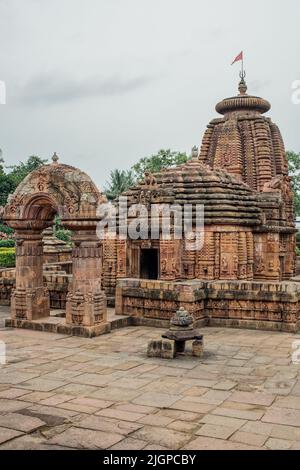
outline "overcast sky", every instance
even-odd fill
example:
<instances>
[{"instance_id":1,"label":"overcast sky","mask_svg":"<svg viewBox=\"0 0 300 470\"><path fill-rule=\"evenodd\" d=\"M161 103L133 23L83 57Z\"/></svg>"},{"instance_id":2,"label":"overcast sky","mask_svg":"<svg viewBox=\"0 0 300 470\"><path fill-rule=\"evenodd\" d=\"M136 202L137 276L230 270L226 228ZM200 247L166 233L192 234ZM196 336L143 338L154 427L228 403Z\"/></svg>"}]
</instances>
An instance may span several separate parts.
<instances>
[{"instance_id":1,"label":"overcast sky","mask_svg":"<svg viewBox=\"0 0 300 470\"><path fill-rule=\"evenodd\" d=\"M163 148L190 152L191 146L200 144L206 125L216 114L214 107L218 101L235 93L237 89L239 65L230 66L231 61L243 48L249 93L258 94L272 102L271 116L281 129L287 148L300 152L300 136L299 127L300 105L291 104L292 82L300 78L300 0L213 0L27 0L0 0L0 80L5 81L7 89L7 105L0 105L0 146L7 164L18 162L33 154L49 159L55 150L60 156L62 162L79 167L91 175L98 186L103 186L112 168L127 169L141 157L149 155Z\"/></svg>"}]
</instances>

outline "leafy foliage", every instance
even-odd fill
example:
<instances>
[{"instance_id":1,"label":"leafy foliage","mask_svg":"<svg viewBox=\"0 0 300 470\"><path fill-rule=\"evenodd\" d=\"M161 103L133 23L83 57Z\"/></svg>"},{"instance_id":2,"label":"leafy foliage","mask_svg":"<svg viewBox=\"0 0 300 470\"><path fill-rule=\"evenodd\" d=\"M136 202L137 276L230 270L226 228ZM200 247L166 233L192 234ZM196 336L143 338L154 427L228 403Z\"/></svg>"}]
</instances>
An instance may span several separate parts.
<instances>
[{"instance_id":1,"label":"leafy foliage","mask_svg":"<svg viewBox=\"0 0 300 470\"><path fill-rule=\"evenodd\" d=\"M0 232L1 232L8 235L12 235L14 232L14 230L6 225L5 225L1 223L0 224Z\"/></svg>"},{"instance_id":2,"label":"leafy foliage","mask_svg":"<svg viewBox=\"0 0 300 470\"><path fill-rule=\"evenodd\" d=\"M4 161L1 157L0 162L0 205L4 206L7 202L9 194L13 193L22 180L30 173L34 170L45 164L47 160L44 160L37 156L31 156L24 162L20 162L19 164L8 167L4 167ZM6 169L10 170L8 173Z\"/></svg>"},{"instance_id":3,"label":"leafy foliage","mask_svg":"<svg viewBox=\"0 0 300 470\"><path fill-rule=\"evenodd\" d=\"M110 181L106 183L108 184L104 190L105 195L107 196L108 200L112 200L116 199L119 195L130 188L135 182L131 171L121 170L115 169L110 172Z\"/></svg>"},{"instance_id":4,"label":"leafy foliage","mask_svg":"<svg viewBox=\"0 0 300 470\"><path fill-rule=\"evenodd\" d=\"M11 239L7 239L1 240L0 238L0 248L8 248L15 247L15 240Z\"/></svg>"},{"instance_id":5,"label":"leafy foliage","mask_svg":"<svg viewBox=\"0 0 300 470\"><path fill-rule=\"evenodd\" d=\"M294 206L295 214L300 217L300 153L296 153L292 151L288 151L287 154L288 163L289 167L289 173L292 178L292 188L294 195Z\"/></svg>"},{"instance_id":6,"label":"leafy foliage","mask_svg":"<svg viewBox=\"0 0 300 470\"><path fill-rule=\"evenodd\" d=\"M182 164L188 160L188 156L184 153L173 151L169 149L162 149L157 152L159 153L146 157L142 158L132 167L133 175L135 180L139 180L143 179L146 171L148 171L151 173L155 173L167 168Z\"/></svg>"},{"instance_id":7,"label":"leafy foliage","mask_svg":"<svg viewBox=\"0 0 300 470\"><path fill-rule=\"evenodd\" d=\"M4 162L2 158L0 158L0 206L4 206L6 204L8 196L10 193L14 192L15 188L14 182L13 181L9 174L6 174L5 171L4 166Z\"/></svg>"},{"instance_id":8,"label":"leafy foliage","mask_svg":"<svg viewBox=\"0 0 300 470\"><path fill-rule=\"evenodd\" d=\"M72 232L69 230L64 229L61 229L54 231L54 235L60 240L65 242L69 245L71 245Z\"/></svg>"},{"instance_id":9,"label":"leafy foliage","mask_svg":"<svg viewBox=\"0 0 300 470\"><path fill-rule=\"evenodd\" d=\"M158 153L150 156L141 158L130 170L120 170L116 169L111 171L109 180L104 191L109 200L115 200L117 197L139 181L143 179L145 172L155 173L167 168L182 164L188 160L188 156L184 153L172 151L169 149L160 149Z\"/></svg>"},{"instance_id":10,"label":"leafy foliage","mask_svg":"<svg viewBox=\"0 0 300 470\"><path fill-rule=\"evenodd\" d=\"M65 242L69 245L73 244L72 243L72 233L71 231L66 229L62 226L60 217L57 214L55 217L54 224L54 228L53 232L56 237L57 238Z\"/></svg>"},{"instance_id":11,"label":"leafy foliage","mask_svg":"<svg viewBox=\"0 0 300 470\"><path fill-rule=\"evenodd\" d=\"M15 248L0 248L0 267L14 267L16 262L16 257Z\"/></svg>"}]
</instances>

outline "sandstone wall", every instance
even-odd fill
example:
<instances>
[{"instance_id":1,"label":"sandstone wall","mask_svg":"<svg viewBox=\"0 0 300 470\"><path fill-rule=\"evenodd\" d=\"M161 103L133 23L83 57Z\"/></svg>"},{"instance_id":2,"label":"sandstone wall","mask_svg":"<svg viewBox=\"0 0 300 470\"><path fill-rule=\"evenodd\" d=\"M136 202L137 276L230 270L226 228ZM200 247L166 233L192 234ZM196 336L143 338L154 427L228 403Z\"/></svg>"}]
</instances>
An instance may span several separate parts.
<instances>
[{"instance_id":1,"label":"sandstone wall","mask_svg":"<svg viewBox=\"0 0 300 470\"><path fill-rule=\"evenodd\" d=\"M202 282L197 281L168 283L160 281L146 281L127 279L118 282L116 293L116 314L132 315L135 324L146 324L158 326L167 326L171 317L179 307L183 307L193 314L198 325L240 327L271 330L297 332L300 328L300 285L292 282L270 283L264 282L224 281Z\"/></svg>"}]
</instances>

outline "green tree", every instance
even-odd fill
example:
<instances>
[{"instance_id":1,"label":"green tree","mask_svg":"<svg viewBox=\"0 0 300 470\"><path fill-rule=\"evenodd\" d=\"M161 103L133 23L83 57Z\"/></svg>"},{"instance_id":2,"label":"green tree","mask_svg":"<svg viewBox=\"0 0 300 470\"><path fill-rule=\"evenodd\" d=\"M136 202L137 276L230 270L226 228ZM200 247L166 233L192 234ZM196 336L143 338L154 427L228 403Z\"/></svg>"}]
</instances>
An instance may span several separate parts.
<instances>
[{"instance_id":1,"label":"green tree","mask_svg":"<svg viewBox=\"0 0 300 470\"><path fill-rule=\"evenodd\" d=\"M129 187L133 185L135 181L132 174L132 171L121 170L115 169L110 172L110 180L106 184L104 191L105 195L107 196L108 200L113 200L119 196L120 194L129 189Z\"/></svg>"},{"instance_id":2,"label":"green tree","mask_svg":"<svg viewBox=\"0 0 300 470\"><path fill-rule=\"evenodd\" d=\"M61 223L61 219L57 214L54 219L53 233L55 237L67 243L67 245L71 246L72 244L72 233L71 231L64 228Z\"/></svg>"},{"instance_id":3,"label":"green tree","mask_svg":"<svg viewBox=\"0 0 300 470\"><path fill-rule=\"evenodd\" d=\"M13 193L22 180L30 173L34 170L46 163L46 160L43 160L37 156L30 156L25 162L21 162L15 165L7 167L4 166L4 160L0 157L0 205L4 206L7 202L9 194ZM6 169L10 170L8 173Z\"/></svg>"},{"instance_id":4,"label":"green tree","mask_svg":"<svg viewBox=\"0 0 300 470\"><path fill-rule=\"evenodd\" d=\"M5 172L4 162L3 158L0 157L0 206L4 206L5 205L7 201L8 195L14 191L15 187L11 177Z\"/></svg>"},{"instance_id":5,"label":"green tree","mask_svg":"<svg viewBox=\"0 0 300 470\"><path fill-rule=\"evenodd\" d=\"M144 178L145 171L149 171L151 173L155 173L167 168L182 164L188 160L188 156L184 153L180 152L172 151L169 149L162 149L158 151L158 153L150 156L141 158L132 168L133 175L135 179L139 181Z\"/></svg>"},{"instance_id":6,"label":"green tree","mask_svg":"<svg viewBox=\"0 0 300 470\"><path fill-rule=\"evenodd\" d=\"M287 156L289 169L289 173L292 178L292 188L294 196L294 206L295 214L296 216L300 216L300 153L297 153L292 151L288 151L286 154Z\"/></svg>"},{"instance_id":7,"label":"green tree","mask_svg":"<svg viewBox=\"0 0 300 470\"><path fill-rule=\"evenodd\" d=\"M24 162L20 162L19 164L8 167L11 171L9 174L17 186L27 175L38 168L43 165L48 161L44 160L37 156L33 155L32 155Z\"/></svg>"}]
</instances>

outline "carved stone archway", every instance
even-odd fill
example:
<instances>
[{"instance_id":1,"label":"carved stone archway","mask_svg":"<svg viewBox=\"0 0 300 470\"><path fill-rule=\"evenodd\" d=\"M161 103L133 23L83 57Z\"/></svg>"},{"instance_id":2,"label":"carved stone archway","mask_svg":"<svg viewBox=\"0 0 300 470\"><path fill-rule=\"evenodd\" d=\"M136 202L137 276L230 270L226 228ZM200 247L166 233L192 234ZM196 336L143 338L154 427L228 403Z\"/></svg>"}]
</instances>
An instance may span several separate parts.
<instances>
[{"instance_id":1,"label":"carved stone archway","mask_svg":"<svg viewBox=\"0 0 300 470\"><path fill-rule=\"evenodd\" d=\"M49 294L43 282L43 256L42 231L53 224L54 215L58 214L64 226L73 231L73 250L72 254L73 270L73 278L68 292L66 312L66 325L89 328L103 325L106 321L106 300L105 295L101 288L101 271L102 267L101 256L101 242L96 235L96 227L98 222L97 211L99 204L106 202L106 198L101 194L88 175L73 167L58 163L58 158L55 153L52 164L43 166L29 174L10 198L4 210L3 217L7 224L16 231L16 287L12 294L11 311L12 319L23 321L31 321L50 316Z\"/></svg>"}]
</instances>

